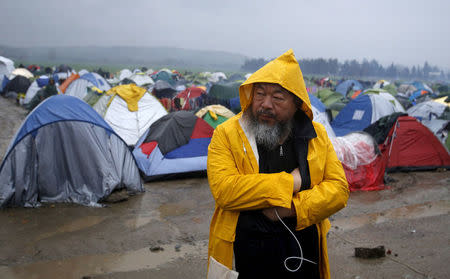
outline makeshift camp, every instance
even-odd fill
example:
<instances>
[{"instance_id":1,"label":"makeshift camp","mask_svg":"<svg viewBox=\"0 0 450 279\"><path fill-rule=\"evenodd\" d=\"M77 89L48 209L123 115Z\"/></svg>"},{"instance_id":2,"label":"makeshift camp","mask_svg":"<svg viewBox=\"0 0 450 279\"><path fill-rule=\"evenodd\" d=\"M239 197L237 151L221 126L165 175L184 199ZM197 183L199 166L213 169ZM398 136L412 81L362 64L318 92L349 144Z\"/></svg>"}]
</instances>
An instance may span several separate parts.
<instances>
[{"instance_id":1,"label":"makeshift camp","mask_svg":"<svg viewBox=\"0 0 450 279\"><path fill-rule=\"evenodd\" d=\"M141 171L145 181L172 177L181 174L185 175L187 173L205 174L208 148L214 129L202 119L187 111L177 111L169 114L161 118L151 125L144 135L140 138L135 147L133 153L136 159L138 166Z\"/></svg>"},{"instance_id":2,"label":"makeshift camp","mask_svg":"<svg viewBox=\"0 0 450 279\"><path fill-rule=\"evenodd\" d=\"M318 98L311 94L309 94L309 97L311 102L311 106L313 113L314 118L313 120L322 124L325 128L327 132L329 137L335 137L335 134L331 126L329 121L329 117L325 106Z\"/></svg>"},{"instance_id":3,"label":"makeshift camp","mask_svg":"<svg viewBox=\"0 0 450 279\"><path fill-rule=\"evenodd\" d=\"M39 206L41 202L70 202L94 206L116 189L126 188L129 192L138 192L143 191L138 169L134 159L126 144L112 129L89 105L74 97L61 95L57 95L47 99L32 111L24 121L10 144L0 168L0 207L13 206L21 206L32 207Z\"/></svg>"},{"instance_id":4,"label":"makeshift camp","mask_svg":"<svg viewBox=\"0 0 450 279\"><path fill-rule=\"evenodd\" d=\"M103 94L93 107L99 114L103 116L105 120L114 130L118 134L123 138L128 145L133 146L138 140L147 130L154 121L167 114L167 112L158 100L144 88L139 87L134 84L122 85L114 87L105 94Z\"/></svg>"},{"instance_id":5,"label":"makeshift camp","mask_svg":"<svg viewBox=\"0 0 450 279\"><path fill-rule=\"evenodd\" d=\"M385 156L380 153L376 142L370 134L362 132L353 132L341 137L330 138L337 155L343 166L349 186L350 191L364 191L381 190L385 188L383 180L387 161Z\"/></svg>"},{"instance_id":6,"label":"makeshift camp","mask_svg":"<svg viewBox=\"0 0 450 279\"><path fill-rule=\"evenodd\" d=\"M377 94L372 93L360 95L355 99L351 101L343 108L332 122L331 125L337 137L338 136L343 136L350 132L361 131L368 126L384 116L389 115L395 112L404 112L404 110L400 103L390 94L385 92L381 92Z\"/></svg>"},{"instance_id":7,"label":"makeshift camp","mask_svg":"<svg viewBox=\"0 0 450 279\"><path fill-rule=\"evenodd\" d=\"M214 129L219 125L235 115L232 111L221 105L210 105L201 109L195 114L196 116L201 118L206 121L209 125L213 127Z\"/></svg>"},{"instance_id":8,"label":"makeshift camp","mask_svg":"<svg viewBox=\"0 0 450 279\"><path fill-rule=\"evenodd\" d=\"M384 148L380 148L382 152L387 158L388 162L387 166L387 170L391 172L398 171L425 170L440 168L450 168L450 156L447 150L435 135L415 118L407 115L394 115L381 118L381 119L365 129L365 131L373 135L377 140L380 145L384 145Z\"/></svg>"}]
</instances>

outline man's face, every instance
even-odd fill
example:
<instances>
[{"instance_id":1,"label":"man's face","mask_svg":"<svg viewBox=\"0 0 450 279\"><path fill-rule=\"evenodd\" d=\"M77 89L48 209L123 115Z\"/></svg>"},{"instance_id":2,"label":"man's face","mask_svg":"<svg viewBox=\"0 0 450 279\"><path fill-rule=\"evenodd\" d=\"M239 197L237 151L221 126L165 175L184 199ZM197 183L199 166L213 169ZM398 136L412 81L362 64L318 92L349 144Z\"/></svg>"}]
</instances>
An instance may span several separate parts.
<instances>
[{"instance_id":1,"label":"man's face","mask_svg":"<svg viewBox=\"0 0 450 279\"><path fill-rule=\"evenodd\" d=\"M294 100L294 95L290 93L279 85L278 84L258 83L253 86L253 98L251 108L253 115L259 123L264 123L272 126L280 122L285 123L291 119L297 110Z\"/></svg>"}]
</instances>

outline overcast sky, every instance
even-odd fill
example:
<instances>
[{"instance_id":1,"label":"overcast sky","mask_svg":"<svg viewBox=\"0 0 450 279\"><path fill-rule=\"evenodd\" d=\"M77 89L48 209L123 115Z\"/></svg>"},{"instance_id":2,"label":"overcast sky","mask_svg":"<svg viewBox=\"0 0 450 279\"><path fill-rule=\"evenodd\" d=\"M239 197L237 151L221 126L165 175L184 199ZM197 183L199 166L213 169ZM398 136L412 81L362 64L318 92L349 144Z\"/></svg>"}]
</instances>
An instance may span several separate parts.
<instances>
[{"instance_id":1,"label":"overcast sky","mask_svg":"<svg viewBox=\"0 0 450 279\"><path fill-rule=\"evenodd\" d=\"M446 0L302 0L280 1L260 0L256 1L234 0L134 0L130 1L116 0L0 0L2 15L0 19L0 44L14 46L167 46L193 49L218 50L239 53L251 57L273 58L292 47L297 58L337 58L342 62L347 59L375 59L385 65L392 62L408 66L421 65L426 61L433 65L450 69L450 1Z\"/></svg>"}]
</instances>

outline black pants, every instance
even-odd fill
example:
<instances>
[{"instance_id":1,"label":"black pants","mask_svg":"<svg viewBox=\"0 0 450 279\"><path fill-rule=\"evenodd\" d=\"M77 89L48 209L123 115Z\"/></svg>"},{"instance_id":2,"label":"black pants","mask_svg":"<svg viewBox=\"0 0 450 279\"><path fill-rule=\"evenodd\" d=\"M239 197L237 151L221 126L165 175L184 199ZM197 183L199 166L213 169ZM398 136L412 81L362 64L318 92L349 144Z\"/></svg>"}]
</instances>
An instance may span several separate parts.
<instances>
[{"instance_id":1,"label":"black pants","mask_svg":"<svg viewBox=\"0 0 450 279\"><path fill-rule=\"evenodd\" d=\"M297 278L319 279L320 277L318 262L319 256L319 250L317 228L313 225L303 230L294 232L302 247L303 253L303 258L316 262L316 265L304 260L301 267L297 272L290 272L285 267L285 263L285 259L292 256L300 257L300 252L296 241L289 232L277 233L261 233L237 231L234 246L235 261L236 269L239 273L239 279L256 278ZM286 262L286 265L291 269L296 269L300 263L300 259L291 259Z\"/></svg>"}]
</instances>

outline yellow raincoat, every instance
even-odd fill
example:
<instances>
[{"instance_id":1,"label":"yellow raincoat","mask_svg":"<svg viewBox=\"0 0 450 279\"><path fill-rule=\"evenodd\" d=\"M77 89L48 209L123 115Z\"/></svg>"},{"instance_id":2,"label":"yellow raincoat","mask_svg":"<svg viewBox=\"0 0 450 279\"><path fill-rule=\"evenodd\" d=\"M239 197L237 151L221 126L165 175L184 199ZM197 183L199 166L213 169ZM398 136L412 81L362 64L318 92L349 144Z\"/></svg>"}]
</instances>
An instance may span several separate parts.
<instances>
[{"instance_id":1,"label":"yellow raincoat","mask_svg":"<svg viewBox=\"0 0 450 279\"><path fill-rule=\"evenodd\" d=\"M319 235L320 253L320 268L321 278L330 278L326 240L326 235L330 227L330 223L327 218L345 206L349 195L348 185L343 168L337 157L324 127L320 124L313 122L317 137L309 140L307 158L309 166L311 181L311 188L297 193L293 197L293 176L286 172L266 174L259 174L258 154L254 137L247 128L241 113L237 115L217 127L212 138L208 151L207 171L210 188L216 202L215 211L211 221L208 253L231 270L233 261L233 245L236 227L240 211L261 209L269 207L278 207L290 208L293 200L297 217L297 223L296 230L300 230L316 223ZM253 84L258 82L277 83L303 100L302 109L311 120L313 116L310 102L299 66L291 49L257 71L245 82L239 88L242 111L248 108L251 102Z\"/></svg>"}]
</instances>

